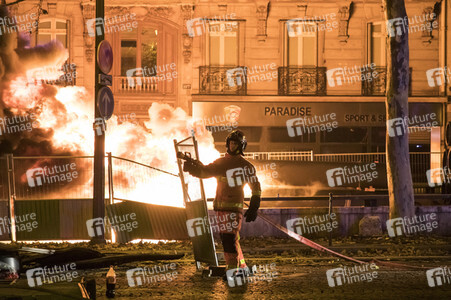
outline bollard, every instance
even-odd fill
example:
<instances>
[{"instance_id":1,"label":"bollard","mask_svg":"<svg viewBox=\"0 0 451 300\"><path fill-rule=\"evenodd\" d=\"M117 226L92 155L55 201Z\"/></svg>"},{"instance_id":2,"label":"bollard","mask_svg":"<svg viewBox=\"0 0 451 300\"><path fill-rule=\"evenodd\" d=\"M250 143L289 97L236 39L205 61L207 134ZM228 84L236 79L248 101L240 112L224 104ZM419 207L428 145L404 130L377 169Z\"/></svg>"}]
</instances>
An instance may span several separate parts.
<instances>
[{"instance_id":1,"label":"bollard","mask_svg":"<svg viewBox=\"0 0 451 300\"><path fill-rule=\"evenodd\" d=\"M112 265L106 275L106 297L109 298L115 298L115 294L116 276L115 272Z\"/></svg>"}]
</instances>

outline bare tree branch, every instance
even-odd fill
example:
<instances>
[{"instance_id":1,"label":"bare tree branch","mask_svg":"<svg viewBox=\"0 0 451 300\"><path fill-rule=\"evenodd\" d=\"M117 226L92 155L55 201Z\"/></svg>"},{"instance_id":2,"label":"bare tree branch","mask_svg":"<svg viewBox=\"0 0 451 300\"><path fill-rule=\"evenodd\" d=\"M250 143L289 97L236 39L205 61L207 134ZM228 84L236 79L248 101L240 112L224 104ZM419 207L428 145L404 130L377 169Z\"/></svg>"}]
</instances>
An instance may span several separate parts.
<instances>
[{"instance_id":1,"label":"bare tree branch","mask_svg":"<svg viewBox=\"0 0 451 300\"><path fill-rule=\"evenodd\" d=\"M5 6L8 6L13 5L24 1L26 0L17 0L13 2L7 4L6 5L5 0L2 0L2 3L1 4Z\"/></svg>"}]
</instances>

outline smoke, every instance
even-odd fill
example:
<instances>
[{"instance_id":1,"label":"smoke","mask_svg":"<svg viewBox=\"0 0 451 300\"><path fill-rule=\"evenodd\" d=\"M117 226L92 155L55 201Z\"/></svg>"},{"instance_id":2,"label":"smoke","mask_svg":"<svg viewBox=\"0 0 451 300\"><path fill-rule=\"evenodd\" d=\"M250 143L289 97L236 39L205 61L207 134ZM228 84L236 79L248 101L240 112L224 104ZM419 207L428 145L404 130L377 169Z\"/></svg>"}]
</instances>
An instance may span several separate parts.
<instances>
[{"instance_id":1,"label":"smoke","mask_svg":"<svg viewBox=\"0 0 451 300\"><path fill-rule=\"evenodd\" d=\"M0 155L11 152L17 155L34 155L67 154L66 149L56 150L50 140L52 136L52 130L37 128L33 130L20 130L20 126L25 126L25 122L17 121L17 117L59 112L59 119L64 119L61 115L65 113L63 105L55 99L57 88L47 85L29 85L26 79L26 73L29 69L46 66L61 66L68 57L68 52L59 41L52 41L47 44L34 47L30 47L29 35L11 30L4 30L0 36L0 76L1 80L0 91L0 116L3 120L1 124L2 135L0 143ZM12 19L7 7L0 6L0 18ZM13 132L6 132L7 120L15 127Z\"/></svg>"}]
</instances>

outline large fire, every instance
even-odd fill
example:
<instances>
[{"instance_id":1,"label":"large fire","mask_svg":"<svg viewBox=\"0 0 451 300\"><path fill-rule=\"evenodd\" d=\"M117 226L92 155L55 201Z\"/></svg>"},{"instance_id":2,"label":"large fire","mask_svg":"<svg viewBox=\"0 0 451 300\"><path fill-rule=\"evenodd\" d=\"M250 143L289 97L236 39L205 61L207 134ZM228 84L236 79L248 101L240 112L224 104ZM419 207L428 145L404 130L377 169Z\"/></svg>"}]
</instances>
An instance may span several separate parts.
<instances>
[{"instance_id":1,"label":"large fire","mask_svg":"<svg viewBox=\"0 0 451 300\"><path fill-rule=\"evenodd\" d=\"M1 78L1 92L2 118L6 120L18 116L24 116L33 120L33 129L2 136L16 156L42 156L55 155L78 156L92 156L94 152L94 97L86 88L78 86L62 87L42 83L41 79L56 80L63 74L59 71L68 58L68 51L57 41L35 47L29 47L29 35L13 32L0 36ZM177 174L178 170L173 140L183 140L191 134L191 127L199 129L198 124L193 125L193 119L180 108L174 108L164 103L153 103L148 112L148 118L143 122L127 117L113 115L107 122L106 141L106 152L111 152L113 156L123 158ZM113 164L113 182L122 188L114 189L115 198L175 206L183 206L182 188L178 177L154 170L149 177L151 169L129 162L115 160ZM210 163L221 155L215 148L212 134L204 128L195 134L199 144L199 154L202 163ZM79 179L78 186L83 185L88 195L92 194L92 173ZM204 181L207 198L215 197L216 179L209 179ZM189 188L193 198L199 198L198 180L189 176ZM40 158L25 167L41 167L45 163L51 163L52 159ZM78 161L78 168L87 168L92 161ZM72 186L68 185L66 190L58 196L65 196ZM25 173L21 178L22 183L26 182ZM250 190L246 186L245 192L249 196ZM4 10L0 14L8 14Z\"/></svg>"},{"instance_id":2,"label":"large fire","mask_svg":"<svg viewBox=\"0 0 451 300\"><path fill-rule=\"evenodd\" d=\"M94 151L94 138L93 119L94 111L93 96L83 87L66 87L50 86L39 84L30 84L25 77L19 76L11 82L8 89L4 91L4 102L13 113L18 115L33 114L38 124L34 130L46 133L52 145L53 154L63 153L67 154L92 156ZM106 152L111 152L113 156L124 158L173 173L178 175L173 139L181 140L189 136L192 120L182 109L159 103L153 103L148 112L148 119L142 126L133 117L114 116L107 121L106 144ZM118 163L113 165L114 182L120 182L128 185L126 195L120 189L115 191L115 197L165 205L182 206L183 202L180 179L162 172L154 171L151 178L139 178L150 174L137 166L132 175L130 169L133 163L124 164ZM219 152L214 148L213 139L210 133L206 129L199 137L199 150L201 159L204 163L208 163L219 157ZM213 197L216 183L210 180L206 180L205 185L208 197Z\"/></svg>"}]
</instances>

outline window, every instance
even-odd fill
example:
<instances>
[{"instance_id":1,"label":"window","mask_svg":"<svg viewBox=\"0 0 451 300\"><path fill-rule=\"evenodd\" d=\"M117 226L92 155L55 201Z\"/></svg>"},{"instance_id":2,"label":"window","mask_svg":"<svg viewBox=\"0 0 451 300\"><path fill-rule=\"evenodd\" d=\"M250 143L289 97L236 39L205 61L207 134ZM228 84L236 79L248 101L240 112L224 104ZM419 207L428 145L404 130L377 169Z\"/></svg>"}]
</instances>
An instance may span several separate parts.
<instances>
[{"instance_id":1,"label":"window","mask_svg":"<svg viewBox=\"0 0 451 300\"><path fill-rule=\"evenodd\" d=\"M135 28L130 32L124 31L120 33L121 39L121 76L126 76L128 70L137 68L137 31Z\"/></svg>"},{"instance_id":2,"label":"window","mask_svg":"<svg viewBox=\"0 0 451 300\"><path fill-rule=\"evenodd\" d=\"M144 27L141 32L141 65L142 67L146 66L153 69L157 64L157 42L158 30L154 28L148 28Z\"/></svg>"},{"instance_id":3,"label":"window","mask_svg":"<svg viewBox=\"0 0 451 300\"><path fill-rule=\"evenodd\" d=\"M386 66L386 28L385 23L381 22L377 22L368 24L368 64L374 63L377 67L382 67Z\"/></svg>"},{"instance_id":4,"label":"window","mask_svg":"<svg viewBox=\"0 0 451 300\"><path fill-rule=\"evenodd\" d=\"M114 51L118 54L115 59L113 71L113 90L117 93L134 93L166 95L174 96L177 92L177 87L178 39L177 30L172 24L168 24L154 20L146 20L144 21L138 21L127 31L119 31L106 35L106 39L113 45ZM166 97L164 102L174 104L175 98Z\"/></svg>"},{"instance_id":5,"label":"window","mask_svg":"<svg viewBox=\"0 0 451 300\"><path fill-rule=\"evenodd\" d=\"M348 143L366 143L368 138L368 131L366 127L339 127L334 129L334 130L330 132L324 131L321 132L321 143L339 143L343 144Z\"/></svg>"},{"instance_id":6,"label":"window","mask_svg":"<svg viewBox=\"0 0 451 300\"><path fill-rule=\"evenodd\" d=\"M268 127L269 139L270 143L316 143L316 131L312 128L307 128L307 130L300 135L293 137L288 136L287 127Z\"/></svg>"},{"instance_id":7,"label":"window","mask_svg":"<svg viewBox=\"0 0 451 300\"><path fill-rule=\"evenodd\" d=\"M53 40L58 40L62 43L65 48L68 48L67 41L67 32L68 24L66 20L54 19L47 20L42 21L39 23L37 39L37 44L45 44Z\"/></svg>"},{"instance_id":8,"label":"window","mask_svg":"<svg viewBox=\"0 0 451 300\"><path fill-rule=\"evenodd\" d=\"M139 27L129 31L123 31L120 33L121 45L121 76L126 76L127 71L132 69L141 68L149 70L147 76L151 76L156 75L157 55L157 45L158 29L151 27Z\"/></svg>"},{"instance_id":9,"label":"window","mask_svg":"<svg viewBox=\"0 0 451 300\"><path fill-rule=\"evenodd\" d=\"M239 65L239 22L233 21L228 22L226 21L218 22L220 21L208 21L209 31L207 40L208 46L209 66L222 66L226 65L237 66Z\"/></svg>"},{"instance_id":10,"label":"window","mask_svg":"<svg viewBox=\"0 0 451 300\"><path fill-rule=\"evenodd\" d=\"M317 40L318 24L314 22L297 22L292 24L293 30L292 34L288 34L288 24L286 24L284 34L286 43L285 47L286 51L284 59L285 66L317 66Z\"/></svg>"}]
</instances>

